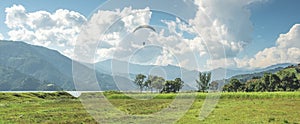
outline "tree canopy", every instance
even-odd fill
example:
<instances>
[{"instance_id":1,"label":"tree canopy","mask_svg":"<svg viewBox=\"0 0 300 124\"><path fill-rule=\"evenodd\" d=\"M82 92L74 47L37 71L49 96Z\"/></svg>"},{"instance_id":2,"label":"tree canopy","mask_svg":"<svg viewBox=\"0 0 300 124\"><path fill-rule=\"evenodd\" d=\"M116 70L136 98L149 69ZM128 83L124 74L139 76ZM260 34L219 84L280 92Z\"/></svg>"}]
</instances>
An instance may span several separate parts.
<instances>
[{"instance_id":1,"label":"tree canopy","mask_svg":"<svg viewBox=\"0 0 300 124\"><path fill-rule=\"evenodd\" d=\"M197 81L196 79L197 87L198 85L198 89L199 93L201 90L202 92L206 91L209 87L209 83L211 79L211 73L210 72L206 73L204 72L199 72L198 79Z\"/></svg>"}]
</instances>

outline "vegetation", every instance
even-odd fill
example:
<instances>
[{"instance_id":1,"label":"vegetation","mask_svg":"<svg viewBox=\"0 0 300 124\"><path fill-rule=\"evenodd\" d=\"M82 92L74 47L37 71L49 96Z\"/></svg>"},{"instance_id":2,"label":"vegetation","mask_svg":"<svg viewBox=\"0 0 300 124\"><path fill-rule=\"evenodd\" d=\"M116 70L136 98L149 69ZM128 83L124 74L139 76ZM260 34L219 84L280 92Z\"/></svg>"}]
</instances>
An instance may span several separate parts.
<instances>
[{"instance_id":1,"label":"vegetation","mask_svg":"<svg viewBox=\"0 0 300 124\"><path fill-rule=\"evenodd\" d=\"M146 79L145 85L149 90L150 88L151 93L153 92L153 88L156 88L159 92L161 91L163 87L163 84L165 81L164 77L163 79L162 77L149 75L147 81Z\"/></svg>"},{"instance_id":2,"label":"vegetation","mask_svg":"<svg viewBox=\"0 0 300 124\"><path fill-rule=\"evenodd\" d=\"M199 73L199 80L196 80L196 82L198 86L198 90L200 93L200 91L204 92L205 91L209 88L209 83L211 79L211 74L209 71L208 73L202 72L204 73L200 72Z\"/></svg>"},{"instance_id":3,"label":"vegetation","mask_svg":"<svg viewBox=\"0 0 300 124\"><path fill-rule=\"evenodd\" d=\"M245 82L240 82L240 80L233 78L230 81L230 83L224 86L223 91L234 92L242 91L249 92L266 92L285 91L296 91L300 89L299 74L297 70L299 70L300 66L291 66L284 69L273 74L271 73L265 73L262 78L261 76L260 78L254 77L252 79L248 80Z\"/></svg>"},{"instance_id":4,"label":"vegetation","mask_svg":"<svg viewBox=\"0 0 300 124\"><path fill-rule=\"evenodd\" d=\"M152 87L158 90L158 92L162 92L160 91L164 88L163 87L165 80L163 77L155 76L154 75L151 81L152 83Z\"/></svg>"},{"instance_id":5,"label":"vegetation","mask_svg":"<svg viewBox=\"0 0 300 124\"><path fill-rule=\"evenodd\" d=\"M235 78L241 81L241 82L245 82L252 79L256 79L260 78L266 73L275 73L280 72L278 71L285 69L282 67L278 67L276 68L260 72L257 72L249 74L244 74L236 75L232 77L231 76L231 80L233 78ZM230 81L229 79L228 82Z\"/></svg>"},{"instance_id":6,"label":"vegetation","mask_svg":"<svg viewBox=\"0 0 300 124\"><path fill-rule=\"evenodd\" d=\"M300 107L300 92L262 92L252 93L238 92L236 93L222 93L221 99L220 99L218 104L212 113L203 121L199 120L199 113L207 93L198 93L195 101L185 115L176 122L180 124L203 123L284 123L300 123L299 113ZM79 100L64 92L58 92L54 93L0 93L0 123L97 123L94 119L84 108ZM157 112L163 108L170 107L170 104L176 96L177 94L173 93L167 94L145 94L135 93L135 95L155 95L157 96L150 100L140 100L132 99L129 97L123 99L119 96L125 97L126 95L120 92L112 91L104 93L111 103L120 110L133 115L145 115ZM191 97L190 93L184 93L186 97ZM85 95L96 95L92 93L88 93ZM171 115L177 113L169 113Z\"/></svg>"},{"instance_id":7,"label":"vegetation","mask_svg":"<svg viewBox=\"0 0 300 124\"><path fill-rule=\"evenodd\" d=\"M145 85L144 79L145 81L146 76L142 74L138 74L135 79L134 82L135 84L139 86L141 93L143 89Z\"/></svg>"},{"instance_id":8,"label":"vegetation","mask_svg":"<svg viewBox=\"0 0 300 124\"><path fill-rule=\"evenodd\" d=\"M151 90L152 93L153 88L156 88L159 92L164 93L162 92L167 93L173 92L174 93L181 91L180 90L184 85L183 86L184 82L179 78L174 79L176 80L169 80L165 81L164 77L163 79L162 77L149 75L146 81L145 80L146 76L142 74L138 74L135 79L134 82L137 86L139 86L141 92L143 91L144 87Z\"/></svg>"},{"instance_id":9,"label":"vegetation","mask_svg":"<svg viewBox=\"0 0 300 124\"><path fill-rule=\"evenodd\" d=\"M172 92L174 93L179 92L179 91L183 86L184 82L179 78L177 78L173 81L174 80L169 80L164 83L163 90L160 92L168 93Z\"/></svg>"},{"instance_id":10,"label":"vegetation","mask_svg":"<svg viewBox=\"0 0 300 124\"><path fill-rule=\"evenodd\" d=\"M0 91L34 91L38 90L43 91L58 91L62 89L58 86L56 84L44 81L41 81L18 71L14 69L10 68L7 68L0 65Z\"/></svg>"}]
</instances>

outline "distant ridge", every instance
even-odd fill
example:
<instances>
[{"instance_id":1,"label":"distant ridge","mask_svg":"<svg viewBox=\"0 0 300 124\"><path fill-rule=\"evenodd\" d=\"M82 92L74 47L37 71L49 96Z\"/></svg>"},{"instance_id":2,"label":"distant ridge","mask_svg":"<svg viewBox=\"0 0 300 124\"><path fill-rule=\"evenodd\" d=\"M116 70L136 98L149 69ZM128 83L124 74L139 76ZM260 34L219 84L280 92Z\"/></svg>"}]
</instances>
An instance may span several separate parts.
<instances>
[{"instance_id":1,"label":"distant ridge","mask_svg":"<svg viewBox=\"0 0 300 124\"><path fill-rule=\"evenodd\" d=\"M4 68L10 68L25 75L32 77L38 81L35 82L49 82L52 84L54 84L64 90L75 90L72 74L72 60L56 51L44 47L31 45L23 42L17 41L5 41L1 40L0 43L0 65ZM108 90L117 89L113 82L113 78L109 75L104 74L97 71L97 77L99 77L98 81L101 82L101 86L102 90ZM13 82L20 82L16 80L11 80L10 84L17 86L12 87L18 87L17 85L21 85L20 83L11 83ZM0 75L0 81L3 81L3 75Z\"/></svg>"},{"instance_id":2,"label":"distant ridge","mask_svg":"<svg viewBox=\"0 0 300 124\"><path fill-rule=\"evenodd\" d=\"M54 84L58 89L69 90L75 90L72 74L72 60L56 51L40 46L35 46L19 41L8 41L0 40L0 66L4 72L0 76L0 86L8 84L13 86L2 90L12 90L18 87L22 90L30 84L22 84L19 78L8 78L6 70L18 75L24 79L32 78L34 80L31 82L37 85L32 85L36 90L41 89L39 85L45 84ZM146 75L155 74L158 72L169 80L174 79L178 77L182 78L185 83L184 90L195 90L196 85L195 80L197 77L199 72L194 70L190 70L173 65L160 66L156 65L144 65L129 63L117 60L110 59L96 63L95 62L96 76L102 89L100 90L117 90L119 85L126 89L133 89L137 87L132 82L135 75L141 73ZM287 63L279 64L260 69L253 70L241 69L232 69L218 68L211 70L212 74L212 80L218 80L227 79L235 75L256 73L282 67L286 67L293 64ZM90 66L82 65L87 68L93 69L92 63ZM5 75L7 79L3 79ZM9 82L3 80L9 80Z\"/></svg>"}]
</instances>

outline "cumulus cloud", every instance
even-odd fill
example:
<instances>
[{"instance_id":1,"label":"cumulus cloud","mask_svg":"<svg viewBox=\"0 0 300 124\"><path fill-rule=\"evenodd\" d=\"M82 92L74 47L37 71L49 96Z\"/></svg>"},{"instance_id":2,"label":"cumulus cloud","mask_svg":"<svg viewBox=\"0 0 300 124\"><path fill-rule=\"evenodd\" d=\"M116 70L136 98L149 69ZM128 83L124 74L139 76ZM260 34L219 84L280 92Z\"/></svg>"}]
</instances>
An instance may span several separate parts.
<instances>
[{"instance_id":1,"label":"cumulus cloud","mask_svg":"<svg viewBox=\"0 0 300 124\"><path fill-rule=\"evenodd\" d=\"M296 24L285 34L280 34L279 37L276 42L276 46L274 47L266 48L263 50L258 52L253 58L249 58L247 62L249 63L245 64L244 63L244 67L257 68L265 67L268 66L281 63L299 63L300 61L300 24Z\"/></svg>"},{"instance_id":2,"label":"cumulus cloud","mask_svg":"<svg viewBox=\"0 0 300 124\"><path fill-rule=\"evenodd\" d=\"M78 55L74 55L74 48L75 46L82 50L80 55L86 55L88 56L96 54L92 58L98 61L114 57L114 55L119 56L123 56L141 46L139 45L134 46L130 45L133 41L121 43L122 37L128 33L133 31L133 29L140 25L150 24L149 23L151 16L151 12L149 8L141 9L133 9L130 7L126 7L121 10L120 9L112 10L100 10L93 14L89 20L88 20L82 15L80 13L64 9L59 9L52 13L44 11L27 12L25 8L21 5L14 5L5 9L6 15L5 23L10 30L8 33L10 40L24 41L31 44L38 45L57 50L71 58L78 58ZM92 46L99 46L99 49L96 50L88 49ZM90 59L86 62L95 62ZM80 42L75 44L76 40ZM77 40L79 34L80 33L79 39ZM90 50L92 51L85 51Z\"/></svg>"},{"instance_id":3,"label":"cumulus cloud","mask_svg":"<svg viewBox=\"0 0 300 124\"><path fill-rule=\"evenodd\" d=\"M250 18L251 14L247 7L250 4L254 2L261 2L261 0L248 0L244 1L236 0L223 1L213 0L196 0L194 4L198 6L195 18L187 20L189 24L184 23L178 19L169 21L163 20L163 23L167 24L169 34L173 35L165 37L167 36L160 35L156 37L150 37L157 40L149 40L151 41L167 41L164 43L156 43L170 49L176 56L179 59L182 66L191 69L195 69L196 62L189 60L194 59L196 53L201 57L196 61L202 61L202 59L209 59L204 67L206 70L218 67L235 67L239 64L242 64L236 62L236 57L239 52L243 50L246 45L252 41L251 36L253 27ZM184 34L188 33L195 36L192 38L185 38Z\"/></svg>"},{"instance_id":4,"label":"cumulus cloud","mask_svg":"<svg viewBox=\"0 0 300 124\"><path fill-rule=\"evenodd\" d=\"M196 0L194 4L198 5L198 11L194 19L189 20L189 24L190 23L195 26L197 30L201 35L205 42L210 52L212 57L216 59L225 58L235 57L239 52L243 50L244 46L251 42L251 35L253 28L250 18L251 14L247 7L250 4L254 2L260 1L262 0L228 0L224 1L214 0Z\"/></svg>"},{"instance_id":5,"label":"cumulus cloud","mask_svg":"<svg viewBox=\"0 0 300 124\"><path fill-rule=\"evenodd\" d=\"M81 31L78 37L76 51L77 59L81 59L83 61L93 61L95 62L107 59L113 59L111 58L121 59L128 58L135 50L141 47L140 41L134 40L130 35L135 28L140 25L144 25L149 24L151 16L151 12L149 8L139 9L133 9L130 7L126 7L121 10L120 9L112 10L100 10L93 14L88 22L84 26Z\"/></svg>"},{"instance_id":6,"label":"cumulus cloud","mask_svg":"<svg viewBox=\"0 0 300 124\"><path fill-rule=\"evenodd\" d=\"M43 46L58 50L61 52L66 51L71 51L65 49L70 49L75 43L77 34L79 33L81 25L88 20L84 16L77 12L61 9L56 10L53 14L46 11L27 12L25 8L21 5L14 5L5 9L6 14L6 18L5 23L7 27L11 29L8 33L10 40L17 40L24 41L31 44Z\"/></svg>"},{"instance_id":7,"label":"cumulus cloud","mask_svg":"<svg viewBox=\"0 0 300 124\"><path fill-rule=\"evenodd\" d=\"M3 40L4 38L4 37L0 32L0 40Z\"/></svg>"},{"instance_id":8,"label":"cumulus cloud","mask_svg":"<svg viewBox=\"0 0 300 124\"><path fill-rule=\"evenodd\" d=\"M160 46L166 50L162 50L160 56L155 57L157 61L151 63L158 64L175 63L189 69L194 69L198 61L203 61L196 57L195 54L210 59L216 63L224 63L225 58L228 58L228 64L222 64L219 66L232 66L237 65L235 58L238 53L243 50L244 46L251 42L251 36L253 27L250 18L251 12L247 9L247 5L262 0L249 0L245 1L235 0L224 1L212 0L208 0L200 1L196 0L194 4L198 7L196 14L193 19L183 21L178 18L174 20L160 20L166 25L166 29L161 29L159 26L155 27L158 32L138 32L133 34L129 34L139 25L149 24L152 14L149 8L141 9L133 9L130 7L126 7L122 10L106 11L100 10L91 17L86 29L80 38L81 44L90 44L90 46L99 46L99 48L96 52L97 56L95 61L103 60L109 58L126 59L137 50L142 48L141 42L147 42L147 44L154 44ZM94 51L85 51L80 55L94 54ZM178 61L175 61L171 56L176 56ZM207 67L210 68L215 68L215 66ZM186 37L187 34L192 37ZM212 65L207 62L206 65ZM100 44L96 43L101 40ZM194 59L198 59L195 63ZM100 34L106 34L101 36Z\"/></svg>"},{"instance_id":9,"label":"cumulus cloud","mask_svg":"<svg viewBox=\"0 0 300 124\"><path fill-rule=\"evenodd\" d=\"M157 30L157 32L143 30L133 33L132 32L137 26L150 24L152 13L148 7L141 9L134 9L131 7L127 7L114 10L99 10L91 16L88 21L81 13L63 9L59 9L52 13L45 11L27 12L25 8L21 5L14 5L6 9L6 19L5 24L11 29L8 33L11 40L21 40L32 44L44 46L55 49L66 55L75 59L80 59L87 62L95 62L112 58L126 60L136 51L143 48L142 42L146 42L146 45L156 45L162 48L157 55L150 63L159 65L174 64L190 69L194 69L198 62L196 61L206 61L206 68L214 68L213 63L223 63L218 66L234 66L234 64L241 66L245 65L234 58L251 40L252 25L250 19L250 12L246 6L258 0L247 0L249 1L233 0L222 1L214 0L205 0L203 1L195 0L196 10L194 18L184 21L177 18L174 20L161 20L166 26L166 28L153 25ZM229 58L228 64L224 63L225 58ZM210 62L204 59L212 59ZM73 46L77 46L74 51ZM278 40L278 44L282 43ZM290 54L298 54L292 52Z\"/></svg>"},{"instance_id":10,"label":"cumulus cloud","mask_svg":"<svg viewBox=\"0 0 300 124\"><path fill-rule=\"evenodd\" d=\"M300 24L295 24L290 30L288 33L284 34L280 34L279 38L277 39L276 44L277 44L279 48L289 48L293 47L300 48Z\"/></svg>"}]
</instances>

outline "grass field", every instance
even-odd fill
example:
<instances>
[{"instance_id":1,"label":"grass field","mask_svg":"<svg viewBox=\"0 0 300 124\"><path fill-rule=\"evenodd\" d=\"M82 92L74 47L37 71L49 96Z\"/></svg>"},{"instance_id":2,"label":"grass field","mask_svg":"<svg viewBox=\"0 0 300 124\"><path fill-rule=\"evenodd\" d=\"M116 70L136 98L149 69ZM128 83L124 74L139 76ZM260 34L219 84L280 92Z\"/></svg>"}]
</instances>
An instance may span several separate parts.
<instances>
[{"instance_id":1,"label":"grass field","mask_svg":"<svg viewBox=\"0 0 300 124\"><path fill-rule=\"evenodd\" d=\"M212 113L203 121L198 120L200 109L205 99L206 93L198 93L196 99L186 114L176 122L181 124L192 123L238 123L243 123L247 124L256 123L276 123L280 124L285 123L300 123L300 92L279 92L275 93L222 93L221 99L220 99L218 104ZM0 93L0 123L97 123L94 119L85 109L78 98L75 98L64 92L58 92L56 93ZM153 99L147 100L138 100L132 99L125 95L124 94L111 92L112 93L104 93L110 102L119 109L129 114L140 114L144 115L153 113L159 111L164 108L169 106L177 94L161 94L153 96L148 94L132 94L139 98L144 98L153 97ZM190 97L190 96L187 92L182 99ZM84 95L88 96L94 94L90 93Z\"/></svg>"}]
</instances>

